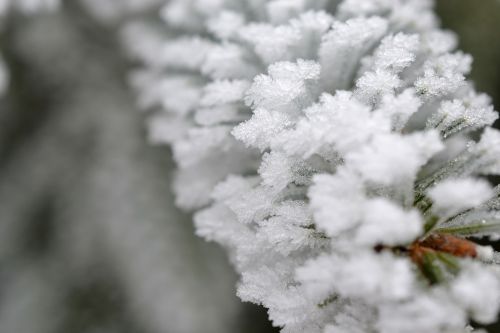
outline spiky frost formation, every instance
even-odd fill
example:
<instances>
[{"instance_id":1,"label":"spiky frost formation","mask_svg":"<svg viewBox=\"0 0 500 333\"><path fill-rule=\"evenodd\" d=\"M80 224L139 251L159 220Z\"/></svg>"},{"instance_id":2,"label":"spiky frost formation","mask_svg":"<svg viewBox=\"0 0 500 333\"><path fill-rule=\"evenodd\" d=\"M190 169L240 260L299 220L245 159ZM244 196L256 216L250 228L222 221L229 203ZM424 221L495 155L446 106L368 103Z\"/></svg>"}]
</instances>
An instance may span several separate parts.
<instances>
[{"instance_id":1,"label":"spiky frost formation","mask_svg":"<svg viewBox=\"0 0 500 333\"><path fill-rule=\"evenodd\" d=\"M194 215L199 235L224 245L241 277L237 294L244 300L267 306L271 320L285 332L381 332L385 333L466 332L469 319L486 324L495 321L500 299L500 281L491 248L479 246L461 237L487 236L497 237L500 230L500 189L492 189L482 176L500 173L500 132L490 127L497 117L487 96L476 93L465 77L470 69L471 57L456 50L455 36L438 28L431 1L405 0L286 1L182 0L169 2L160 13L166 25L165 31L139 24L130 25L127 34L129 47L147 65L132 78L140 93L140 105L155 112L150 119L151 141L171 144L179 167L175 188L179 206L191 209L203 208Z\"/></svg>"}]
</instances>

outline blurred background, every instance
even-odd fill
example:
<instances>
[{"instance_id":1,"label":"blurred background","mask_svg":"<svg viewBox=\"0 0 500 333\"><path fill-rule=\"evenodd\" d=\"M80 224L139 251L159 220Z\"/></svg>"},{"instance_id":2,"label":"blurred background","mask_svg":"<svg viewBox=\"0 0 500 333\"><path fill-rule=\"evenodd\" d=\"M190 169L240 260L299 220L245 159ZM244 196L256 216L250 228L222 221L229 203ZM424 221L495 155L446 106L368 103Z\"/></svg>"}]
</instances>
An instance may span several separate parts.
<instances>
[{"instance_id":1,"label":"blurred background","mask_svg":"<svg viewBox=\"0 0 500 333\"><path fill-rule=\"evenodd\" d=\"M111 0L102 0L98 11L92 4L100 1L67 0L59 11L32 16L16 13L1 18L0 49L10 72L8 91L0 99L0 333L209 333L238 332L246 333L277 332L267 321L265 311L257 306L241 304L235 296L235 277L221 250L195 237L189 217L176 209L169 189L172 165L169 149L151 147L145 140L142 115L135 108L134 96L127 85L127 71L131 66L120 43L120 24L129 13L116 11ZM460 48L474 56L472 77L478 89L491 95L498 111L500 103L500 0L438 0L437 7L443 26L456 32L460 38ZM500 332L500 326L490 326L489 332ZM110 11L102 10L102 3L109 3Z\"/></svg>"}]
</instances>

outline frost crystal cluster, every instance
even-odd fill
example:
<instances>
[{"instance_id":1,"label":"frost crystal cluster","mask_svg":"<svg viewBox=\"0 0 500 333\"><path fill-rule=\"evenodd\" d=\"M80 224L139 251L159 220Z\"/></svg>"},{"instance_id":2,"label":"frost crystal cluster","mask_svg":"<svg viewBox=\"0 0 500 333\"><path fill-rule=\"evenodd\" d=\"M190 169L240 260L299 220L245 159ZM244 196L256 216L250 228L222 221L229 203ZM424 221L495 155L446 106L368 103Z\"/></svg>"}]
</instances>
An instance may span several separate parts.
<instances>
[{"instance_id":1,"label":"frost crystal cluster","mask_svg":"<svg viewBox=\"0 0 500 333\"><path fill-rule=\"evenodd\" d=\"M160 11L165 26L130 23L126 35L131 50L145 65L131 77L142 107L152 112L149 122L151 141L170 144L179 167L174 185L179 207L196 210L195 220L198 235L225 246L240 277L237 293L242 300L264 305L272 322L286 332L364 333L447 333L470 332L469 321L484 324L495 322L500 302L500 279L493 250L465 238L500 236L500 188L493 188L484 176L500 174L500 132L490 127L497 118L489 97L477 93L465 77L470 69L472 57L456 50L456 39L453 34L439 29L431 0L273 0L172 0Z\"/></svg>"}]
</instances>

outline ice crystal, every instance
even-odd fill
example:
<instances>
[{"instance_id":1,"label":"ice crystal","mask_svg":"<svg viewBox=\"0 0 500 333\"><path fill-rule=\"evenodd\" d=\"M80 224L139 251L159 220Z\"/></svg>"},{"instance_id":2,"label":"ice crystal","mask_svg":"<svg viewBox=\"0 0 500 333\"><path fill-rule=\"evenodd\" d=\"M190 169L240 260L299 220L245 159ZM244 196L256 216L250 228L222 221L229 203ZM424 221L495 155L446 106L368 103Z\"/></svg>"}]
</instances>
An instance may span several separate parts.
<instances>
[{"instance_id":1,"label":"ice crystal","mask_svg":"<svg viewBox=\"0 0 500 333\"><path fill-rule=\"evenodd\" d=\"M145 64L131 79L138 89L140 104L152 113L150 124L152 141L171 144L179 167L175 185L178 206L195 210L197 234L224 246L241 278L237 291L242 300L265 305L274 324L286 332L382 332L386 333L469 332L468 321L487 323L494 321L500 305L500 281L491 248L481 247L462 237L497 236L500 232L499 191L492 189L483 176L500 173L500 132L490 127L497 117L487 96L477 94L466 78L471 66L471 57L456 50L455 35L440 29L430 0L372 0L316 1L172 0L160 11L167 33L143 23L129 24L125 36L133 54Z\"/></svg>"}]
</instances>

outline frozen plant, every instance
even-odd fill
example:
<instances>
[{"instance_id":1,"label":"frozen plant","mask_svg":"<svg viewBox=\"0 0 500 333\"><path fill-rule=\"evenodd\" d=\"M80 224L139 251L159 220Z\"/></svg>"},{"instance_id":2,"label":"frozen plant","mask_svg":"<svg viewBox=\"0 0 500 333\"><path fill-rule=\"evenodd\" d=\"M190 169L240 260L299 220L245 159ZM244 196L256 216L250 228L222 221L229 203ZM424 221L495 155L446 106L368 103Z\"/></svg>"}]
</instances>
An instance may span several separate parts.
<instances>
[{"instance_id":1,"label":"frozen plant","mask_svg":"<svg viewBox=\"0 0 500 333\"><path fill-rule=\"evenodd\" d=\"M490 127L497 118L488 96L476 93L471 83L466 80L472 58L456 49L456 37L440 28L430 0L348 0L342 1L266 0L172 0L160 11L165 27L136 22L128 26L126 36L129 48L145 65L131 77L139 91L139 104L152 113L149 122L151 142L171 144L179 168L174 186L179 207L196 210L197 235L224 245L240 277L238 292L240 299L265 306L273 323L287 333L303 332L348 333L374 332L387 333L447 333L470 332L469 320L484 324L495 322L500 302L500 277L492 248L475 244L477 237L497 238L500 234L500 188L493 188L484 176L500 174L500 132Z\"/></svg>"}]
</instances>

